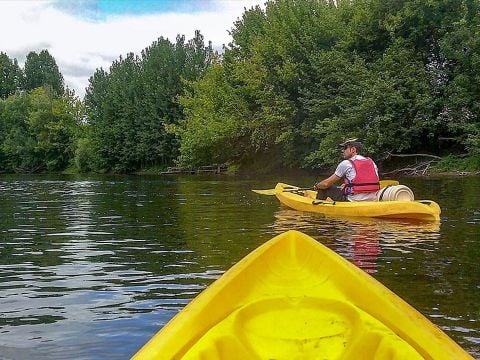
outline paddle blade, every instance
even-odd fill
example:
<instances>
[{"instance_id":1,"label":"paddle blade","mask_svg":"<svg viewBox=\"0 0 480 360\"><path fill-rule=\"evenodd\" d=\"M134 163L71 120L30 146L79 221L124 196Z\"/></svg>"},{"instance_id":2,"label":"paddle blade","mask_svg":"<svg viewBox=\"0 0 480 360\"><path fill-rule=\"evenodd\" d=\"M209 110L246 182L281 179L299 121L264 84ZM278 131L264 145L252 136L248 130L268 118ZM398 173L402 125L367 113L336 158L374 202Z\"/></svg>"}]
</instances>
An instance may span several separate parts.
<instances>
[{"instance_id":1,"label":"paddle blade","mask_svg":"<svg viewBox=\"0 0 480 360\"><path fill-rule=\"evenodd\" d=\"M265 190L251 190L254 192L258 194L265 195L275 195L275 189L267 189Z\"/></svg>"}]
</instances>

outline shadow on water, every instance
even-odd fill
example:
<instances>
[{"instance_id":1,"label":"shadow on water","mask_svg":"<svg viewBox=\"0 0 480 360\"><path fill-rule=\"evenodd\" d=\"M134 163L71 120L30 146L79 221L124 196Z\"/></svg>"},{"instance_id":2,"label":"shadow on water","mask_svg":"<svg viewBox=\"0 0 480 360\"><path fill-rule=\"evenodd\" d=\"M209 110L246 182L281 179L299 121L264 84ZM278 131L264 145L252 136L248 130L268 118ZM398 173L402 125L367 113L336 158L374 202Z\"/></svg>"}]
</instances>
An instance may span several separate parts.
<instances>
[{"instance_id":1,"label":"shadow on water","mask_svg":"<svg viewBox=\"0 0 480 360\"><path fill-rule=\"evenodd\" d=\"M29 176L2 176L0 180L1 211L0 226L0 355L10 359L65 359L65 354L74 359L110 358L126 359L193 298L231 266L256 247L283 231L295 229L308 234L353 262L379 280L432 320L471 353L479 357L480 337L479 233L480 217L478 193L480 178L402 179L420 198L437 200L442 208L442 223L430 223L358 218L334 218L298 212L282 207L274 197L255 194L250 189L272 188L279 179L246 179L227 177ZM285 180L302 186L311 183L313 179L302 178Z\"/></svg>"}]
</instances>

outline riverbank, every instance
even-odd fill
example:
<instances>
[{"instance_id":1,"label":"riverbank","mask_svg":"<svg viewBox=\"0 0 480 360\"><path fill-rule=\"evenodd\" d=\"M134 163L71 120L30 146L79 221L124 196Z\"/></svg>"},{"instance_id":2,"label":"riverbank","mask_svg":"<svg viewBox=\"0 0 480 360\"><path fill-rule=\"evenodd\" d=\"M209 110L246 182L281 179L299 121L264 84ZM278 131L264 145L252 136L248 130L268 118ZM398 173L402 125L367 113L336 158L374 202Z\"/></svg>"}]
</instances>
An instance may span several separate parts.
<instances>
[{"instance_id":1,"label":"riverbank","mask_svg":"<svg viewBox=\"0 0 480 360\"><path fill-rule=\"evenodd\" d=\"M384 177L407 176L463 176L480 175L480 154L468 156L450 155L440 158L424 162L416 160L407 161L398 159L378 162L380 172ZM287 176L302 175L318 176L331 174L335 167L318 169L286 168L274 167L266 165L261 162L248 165L239 165L235 164L217 165L213 168L209 167L199 167L200 171L192 170L190 174L204 174L209 173L219 175L235 175L248 176L283 175ZM169 175L168 168L157 166L152 166L133 172L136 175ZM73 165L59 173L67 175L81 174ZM207 170L202 171L202 168Z\"/></svg>"},{"instance_id":2,"label":"riverbank","mask_svg":"<svg viewBox=\"0 0 480 360\"><path fill-rule=\"evenodd\" d=\"M431 173L437 175L476 175L480 175L480 154L464 157L450 155L441 159L435 164L432 167Z\"/></svg>"},{"instance_id":3,"label":"riverbank","mask_svg":"<svg viewBox=\"0 0 480 360\"><path fill-rule=\"evenodd\" d=\"M450 155L442 157L433 156L421 154L402 157L392 157L383 161L376 161L380 173L383 177L392 178L400 176L418 176L422 177L437 176L471 176L480 175L480 154L468 156L454 155ZM335 166L327 168L313 169L287 168L274 168L262 165L259 163L249 166L243 166L237 167L237 173L245 175L245 174L274 175L281 174L286 176L295 175L328 176L335 170Z\"/></svg>"}]
</instances>

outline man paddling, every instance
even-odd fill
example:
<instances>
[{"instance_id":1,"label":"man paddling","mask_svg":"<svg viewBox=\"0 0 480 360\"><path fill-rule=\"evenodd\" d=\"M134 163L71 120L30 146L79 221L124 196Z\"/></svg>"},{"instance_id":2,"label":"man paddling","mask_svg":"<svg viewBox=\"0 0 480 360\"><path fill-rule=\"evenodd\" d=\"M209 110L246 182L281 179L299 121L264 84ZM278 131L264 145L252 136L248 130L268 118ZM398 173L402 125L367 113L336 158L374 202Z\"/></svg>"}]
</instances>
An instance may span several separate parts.
<instances>
[{"instance_id":1,"label":"man paddling","mask_svg":"<svg viewBox=\"0 0 480 360\"><path fill-rule=\"evenodd\" d=\"M377 201L377 192L380 188L379 183L378 169L376 164L370 159L359 154L362 144L358 139L350 139L340 144L343 154L344 160L337 167L334 173L329 177L315 184L313 189L317 190L317 199L324 199L328 197L336 201ZM333 186L336 182L343 178L344 184L340 187Z\"/></svg>"}]
</instances>

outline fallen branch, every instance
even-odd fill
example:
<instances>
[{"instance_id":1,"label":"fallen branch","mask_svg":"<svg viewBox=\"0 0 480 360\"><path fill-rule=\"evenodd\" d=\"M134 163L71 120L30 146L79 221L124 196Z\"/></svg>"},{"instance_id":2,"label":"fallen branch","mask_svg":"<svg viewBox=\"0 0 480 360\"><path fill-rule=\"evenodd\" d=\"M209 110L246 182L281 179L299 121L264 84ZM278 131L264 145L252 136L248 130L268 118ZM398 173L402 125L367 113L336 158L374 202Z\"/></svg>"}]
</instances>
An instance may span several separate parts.
<instances>
[{"instance_id":1,"label":"fallen branch","mask_svg":"<svg viewBox=\"0 0 480 360\"><path fill-rule=\"evenodd\" d=\"M388 154L387 158L392 157L429 157L434 159L441 160L441 157L435 155L427 154L396 154L388 153Z\"/></svg>"},{"instance_id":2,"label":"fallen branch","mask_svg":"<svg viewBox=\"0 0 480 360\"><path fill-rule=\"evenodd\" d=\"M428 174L428 168L429 170L431 164L438 161L437 159L433 159L428 161L422 162L414 166L410 165L407 167L399 169L394 170L389 172L383 173L383 175L398 174L402 174L410 176L423 176Z\"/></svg>"}]
</instances>

